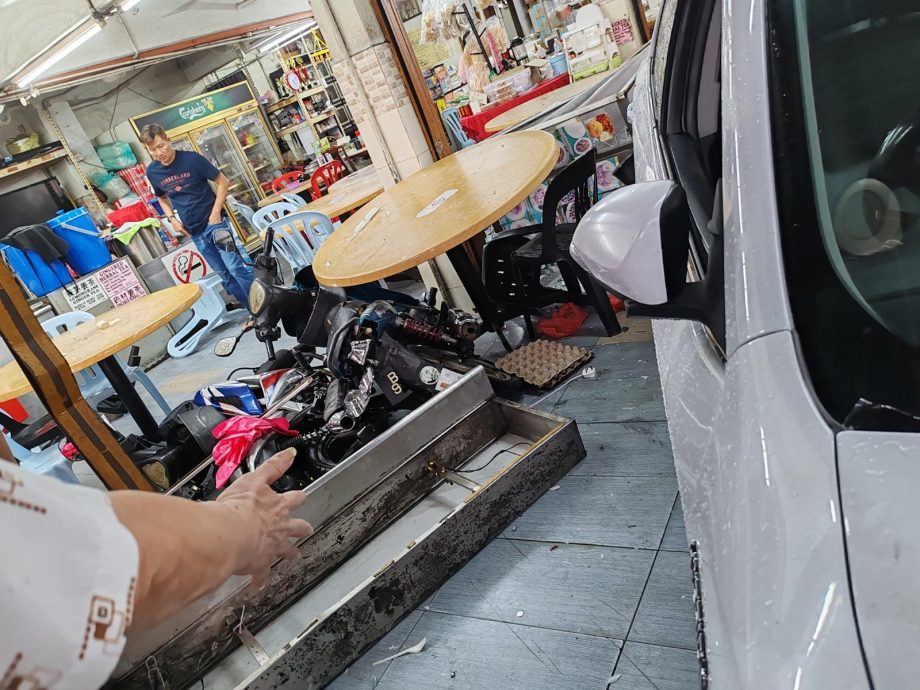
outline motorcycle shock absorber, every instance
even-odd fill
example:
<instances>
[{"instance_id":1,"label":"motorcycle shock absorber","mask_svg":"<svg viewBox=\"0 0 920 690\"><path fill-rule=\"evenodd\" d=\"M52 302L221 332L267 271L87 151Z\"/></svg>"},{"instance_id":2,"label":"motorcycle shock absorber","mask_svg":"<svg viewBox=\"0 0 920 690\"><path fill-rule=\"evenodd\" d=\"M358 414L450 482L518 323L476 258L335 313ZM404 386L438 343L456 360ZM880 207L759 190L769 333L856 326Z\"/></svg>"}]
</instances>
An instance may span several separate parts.
<instances>
[{"instance_id":1,"label":"motorcycle shock absorber","mask_svg":"<svg viewBox=\"0 0 920 690\"><path fill-rule=\"evenodd\" d=\"M299 451L308 449L317 445L323 441L330 433L327 429L322 428L308 433L299 435L295 437L287 437L277 443L278 452L291 448L295 448Z\"/></svg>"},{"instance_id":2,"label":"motorcycle shock absorber","mask_svg":"<svg viewBox=\"0 0 920 690\"><path fill-rule=\"evenodd\" d=\"M409 335L418 339L430 342L453 346L457 345L457 340L444 332L442 328L411 318L399 317L396 321L397 326L401 328Z\"/></svg>"}]
</instances>

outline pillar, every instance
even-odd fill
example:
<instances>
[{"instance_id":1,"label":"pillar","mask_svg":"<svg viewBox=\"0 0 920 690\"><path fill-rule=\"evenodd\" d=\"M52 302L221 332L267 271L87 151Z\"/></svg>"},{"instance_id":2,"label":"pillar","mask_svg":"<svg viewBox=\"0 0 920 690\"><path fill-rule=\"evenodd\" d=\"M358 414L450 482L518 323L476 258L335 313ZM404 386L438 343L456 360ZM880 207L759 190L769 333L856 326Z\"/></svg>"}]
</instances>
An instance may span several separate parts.
<instances>
[{"instance_id":1,"label":"pillar","mask_svg":"<svg viewBox=\"0 0 920 690\"><path fill-rule=\"evenodd\" d=\"M385 37L369 0L312 0L311 8L332 56L332 68L370 155L372 163L387 187L431 164L434 159L408 94L401 74L394 60L392 49ZM472 312L473 306L447 256L440 256L430 265L418 266L427 287L440 287L442 296L453 306Z\"/></svg>"}]
</instances>

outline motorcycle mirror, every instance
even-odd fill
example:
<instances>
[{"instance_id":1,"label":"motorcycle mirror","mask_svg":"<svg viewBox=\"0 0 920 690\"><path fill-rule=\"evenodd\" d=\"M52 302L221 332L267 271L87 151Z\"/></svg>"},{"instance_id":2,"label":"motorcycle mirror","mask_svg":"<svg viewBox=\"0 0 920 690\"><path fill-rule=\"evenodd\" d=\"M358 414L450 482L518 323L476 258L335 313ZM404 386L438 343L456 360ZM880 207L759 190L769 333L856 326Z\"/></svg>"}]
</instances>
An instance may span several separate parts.
<instances>
[{"instance_id":1,"label":"motorcycle mirror","mask_svg":"<svg viewBox=\"0 0 920 690\"><path fill-rule=\"evenodd\" d=\"M228 357L232 355L236 348L242 334L235 336L231 336L220 339L215 345L213 351L214 355L221 357Z\"/></svg>"},{"instance_id":2,"label":"motorcycle mirror","mask_svg":"<svg viewBox=\"0 0 920 690\"><path fill-rule=\"evenodd\" d=\"M237 251L235 242L229 230L218 230L214 232L213 239L216 246L222 251L229 253L234 253Z\"/></svg>"}]
</instances>

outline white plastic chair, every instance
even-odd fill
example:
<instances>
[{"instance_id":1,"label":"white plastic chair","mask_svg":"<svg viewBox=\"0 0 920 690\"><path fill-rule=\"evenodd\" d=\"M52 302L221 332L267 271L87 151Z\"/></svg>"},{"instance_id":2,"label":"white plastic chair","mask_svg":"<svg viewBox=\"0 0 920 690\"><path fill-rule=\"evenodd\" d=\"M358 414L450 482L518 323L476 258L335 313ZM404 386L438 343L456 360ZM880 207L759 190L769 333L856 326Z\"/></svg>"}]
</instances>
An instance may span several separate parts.
<instances>
[{"instance_id":1,"label":"white plastic chair","mask_svg":"<svg viewBox=\"0 0 920 690\"><path fill-rule=\"evenodd\" d=\"M3 435L15 459L19 461L22 468L35 474L52 476L66 483L76 484L80 483L74 471L70 462L60 451L57 442L46 448L29 450L13 440L11 436L4 431Z\"/></svg>"},{"instance_id":2,"label":"white plastic chair","mask_svg":"<svg viewBox=\"0 0 920 690\"><path fill-rule=\"evenodd\" d=\"M167 353L174 358L182 358L194 353L205 338L216 329L226 324L248 316L248 312L244 309L228 312L219 292L222 284L220 276L215 272L194 282L202 288L202 295L192 307L192 318L167 342Z\"/></svg>"},{"instance_id":3,"label":"white plastic chair","mask_svg":"<svg viewBox=\"0 0 920 690\"><path fill-rule=\"evenodd\" d=\"M90 405L95 406L99 402L116 393L98 366L93 366L74 374L84 398ZM94 318L92 314L82 311L72 311L51 318L41 324L46 333L53 338L68 330ZM116 354L116 359L130 381L140 383L166 415L170 414L171 408L146 373L139 367L127 367Z\"/></svg>"},{"instance_id":4,"label":"white plastic chair","mask_svg":"<svg viewBox=\"0 0 920 690\"><path fill-rule=\"evenodd\" d=\"M292 204L299 208L305 205L309 202L299 195L291 192L284 192L280 195L284 201Z\"/></svg>"},{"instance_id":5,"label":"white plastic chair","mask_svg":"<svg viewBox=\"0 0 920 690\"><path fill-rule=\"evenodd\" d=\"M254 220L255 211L250 207L234 199L228 197L227 203L233 213L238 216L244 219L245 221L252 229L257 230Z\"/></svg>"},{"instance_id":6,"label":"white plastic chair","mask_svg":"<svg viewBox=\"0 0 920 690\"><path fill-rule=\"evenodd\" d=\"M330 219L322 213L310 211L303 211L290 214L271 222L261 234L263 244L268 227L274 230L273 244L279 255L287 261L295 274L300 270L312 264L315 255L321 245L334 232L334 227Z\"/></svg>"},{"instance_id":7,"label":"white plastic chair","mask_svg":"<svg viewBox=\"0 0 920 690\"><path fill-rule=\"evenodd\" d=\"M259 210L254 213L252 222L256 229L261 233L266 229L271 222L291 214L297 212L298 206L286 201L281 201L269 205Z\"/></svg>"}]
</instances>

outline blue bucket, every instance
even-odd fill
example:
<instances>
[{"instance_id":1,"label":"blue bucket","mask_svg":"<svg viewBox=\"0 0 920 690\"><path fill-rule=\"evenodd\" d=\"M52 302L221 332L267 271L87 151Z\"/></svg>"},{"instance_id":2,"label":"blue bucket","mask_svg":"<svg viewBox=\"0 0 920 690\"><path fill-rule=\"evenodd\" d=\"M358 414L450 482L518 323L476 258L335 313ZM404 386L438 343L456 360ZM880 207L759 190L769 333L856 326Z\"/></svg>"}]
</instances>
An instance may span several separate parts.
<instances>
[{"instance_id":1,"label":"blue bucket","mask_svg":"<svg viewBox=\"0 0 920 690\"><path fill-rule=\"evenodd\" d=\"M0 243L0 252L12 270L35 296L41 297L72 282L71 276L65 265L59 260L54 260L50 265L45 263L37 252L30 250L25 251Z\"/></svg>"},{"instance_id":2,"label":"blue bucket","mask_svg":"<svg viewBox=\"0 0 920 690\"><path fill-rule=\"evenodd\" d=\"M81 275L86 275L108 264L112 259L106 244L101 238L95 224L86 209L81 207L69 212L59 212L56 217L47 221L47 225L52 229L54 233L69 243L70 249L66 257L69 264Z\"/></svg>"},{"instance_id":3,"label":"blue bucket","mask_svg":"<svg viewBox=\"0 0 920 690\"><path fill-rule=\"evenodd\" d=\"M566 72L568 68L566 56L564 52L555 55L549 58L549 63L553 72L553 76L557 76Z\"/></svg>"}]
</instances>

